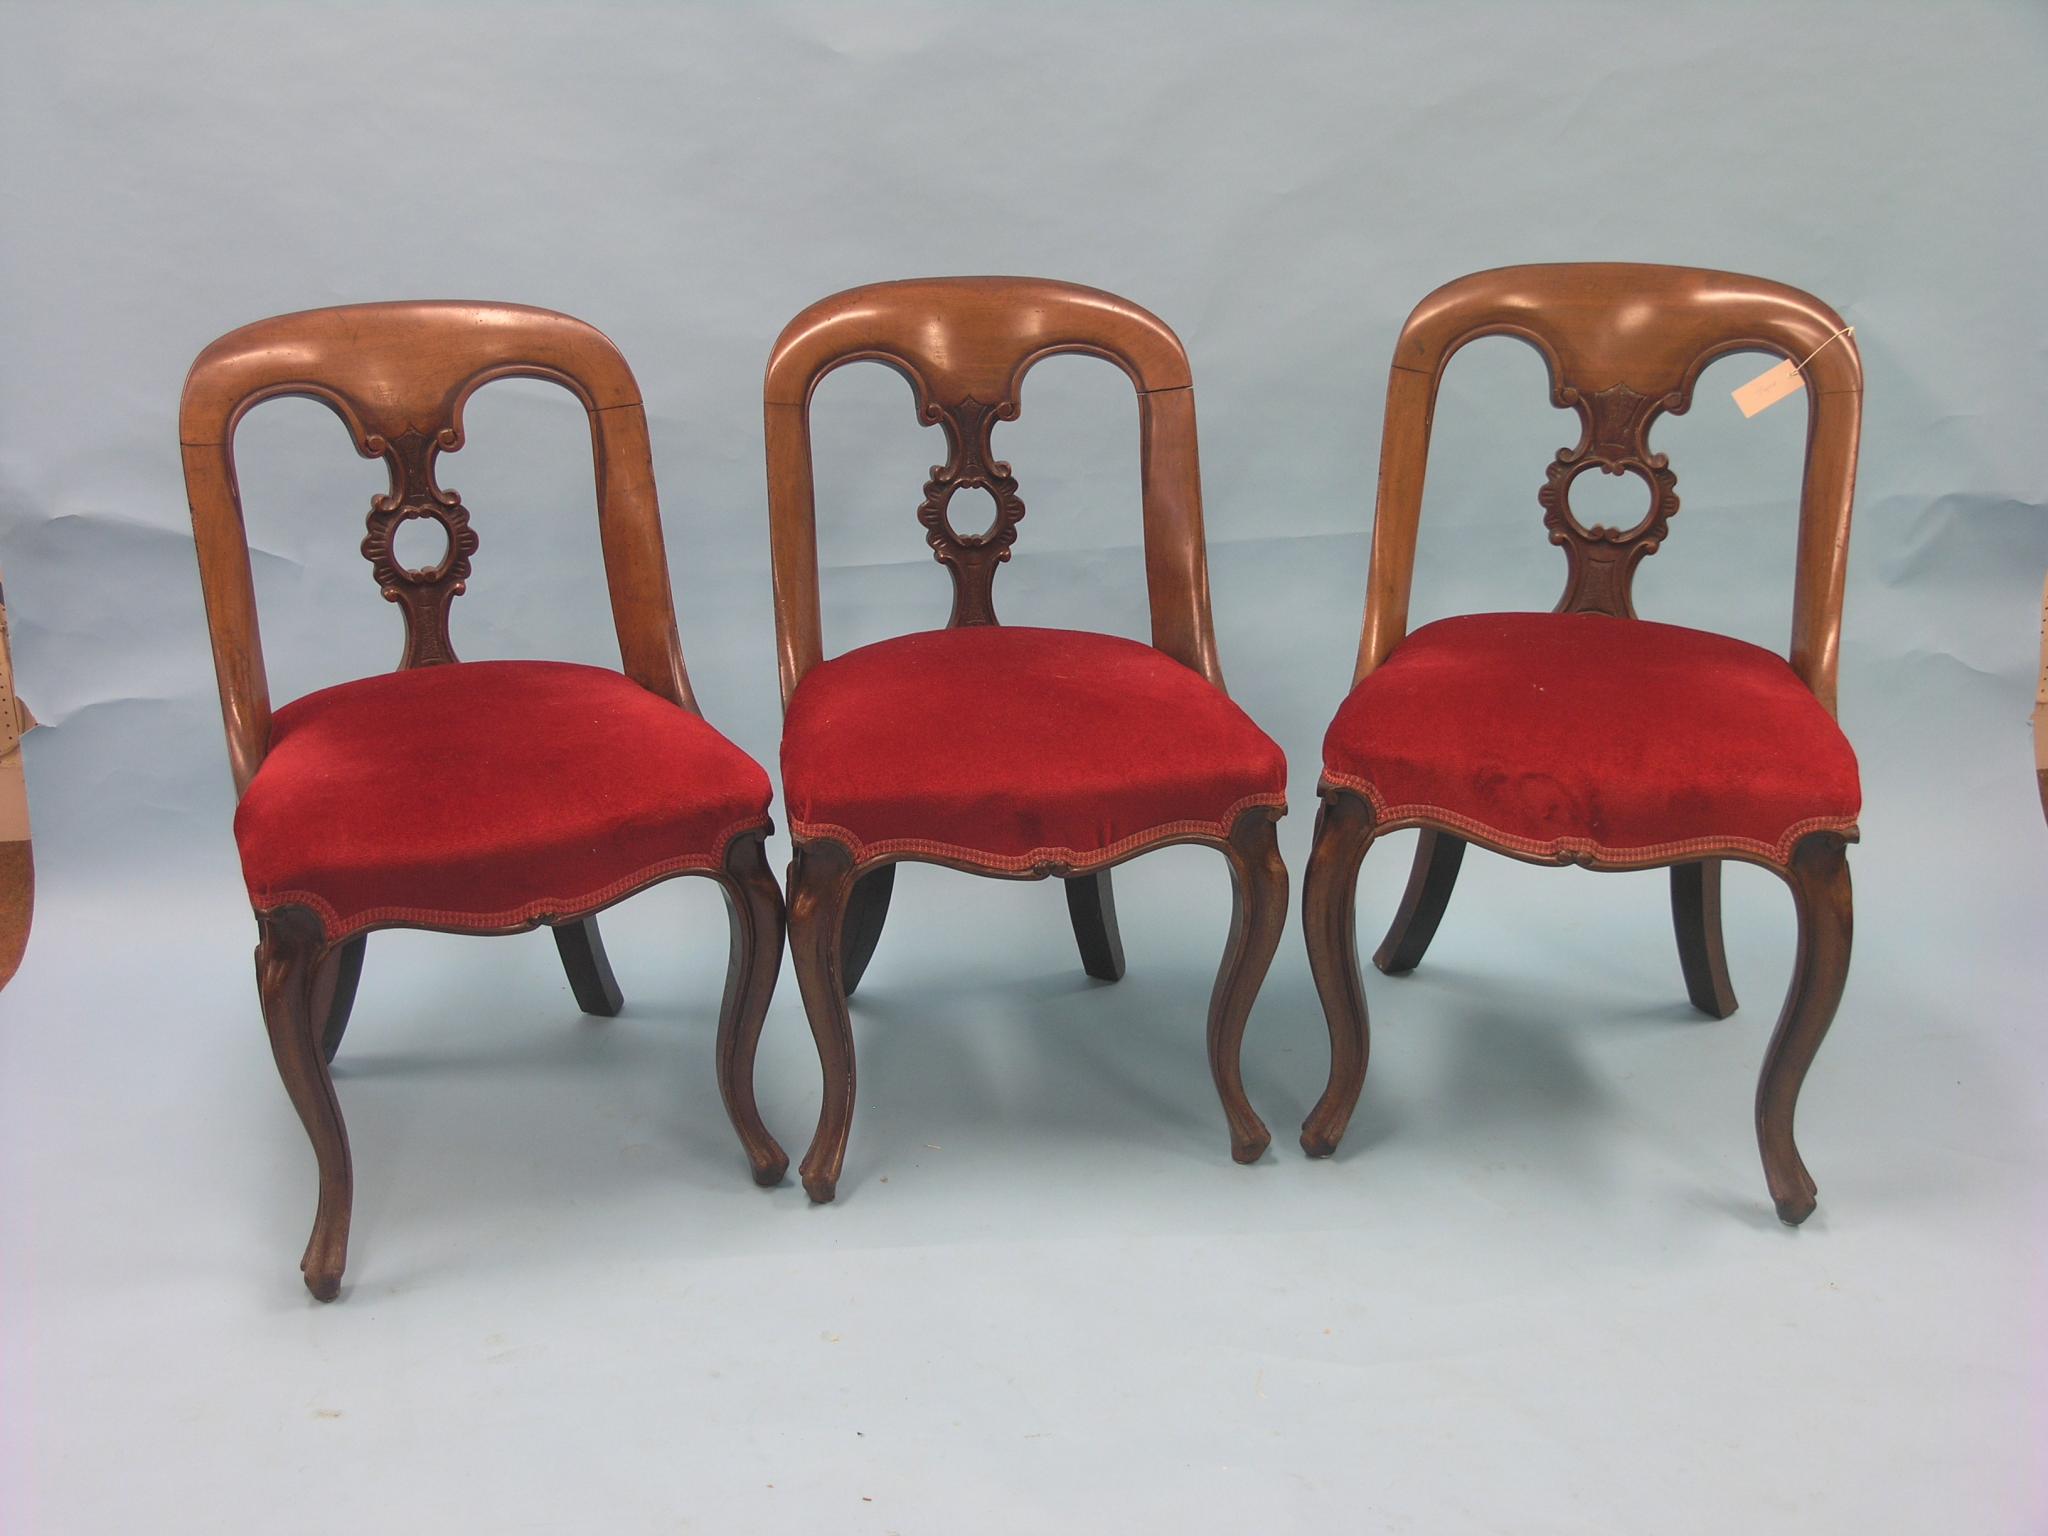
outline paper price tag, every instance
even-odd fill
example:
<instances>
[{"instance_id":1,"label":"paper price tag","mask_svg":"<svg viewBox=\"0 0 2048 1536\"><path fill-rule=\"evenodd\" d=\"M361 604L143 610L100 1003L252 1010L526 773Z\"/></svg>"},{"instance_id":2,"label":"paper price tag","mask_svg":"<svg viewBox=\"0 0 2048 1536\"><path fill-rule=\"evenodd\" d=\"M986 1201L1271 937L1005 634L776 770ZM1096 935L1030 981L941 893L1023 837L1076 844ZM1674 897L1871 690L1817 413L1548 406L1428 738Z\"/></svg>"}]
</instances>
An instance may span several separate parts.
<instances>
[{"instance_id":1,"label":"paper price tag","mask_svg":"<svg viewBox=\"0 0 2048 1536\"><path fill-rule=\"evenodd\" d=\"M1750 418L1804 387L1804 379L1797 365L1788 359L1732 392L1733 399L1746 418Z\"/></svg>"},{"instance_id":2,"label":"paper price tag","mask_svg":"<svg viewBox=\"0 0 2048 1536\"><path fill-rule=\"evenodd\" d=\"M1827 346L1841 337L1853 335L1854 326L1846 326L1830 336L1801 362L1797 363L1787 359L1732 392L1732 398L1747 419L1804 388L1803 368Z\"/></svg>"}]
</instances>

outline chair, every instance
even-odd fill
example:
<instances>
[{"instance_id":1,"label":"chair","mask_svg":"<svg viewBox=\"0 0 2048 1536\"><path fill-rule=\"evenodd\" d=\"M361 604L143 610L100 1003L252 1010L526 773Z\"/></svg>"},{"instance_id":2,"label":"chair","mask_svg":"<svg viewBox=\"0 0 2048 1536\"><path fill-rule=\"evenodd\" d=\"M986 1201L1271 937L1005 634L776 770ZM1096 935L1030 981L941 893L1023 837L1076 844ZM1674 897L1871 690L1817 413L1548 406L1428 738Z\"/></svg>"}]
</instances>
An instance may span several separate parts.
<instances>
[{"instance_id":1,"label":"chair","mask_svg":"<svg viewBox=\"0 0 2048 1536\"><path fill-rule=\"evenodd\" d=\"M198 357L184 387L181 447L237 797L235 832L258 925L257 980L275 1062L318 1155L320 1200L301 1270L315 1297L333 1299L345 1264L352 1191L350 1149L328 1067L346 1028L369 932L394 926L488 935L550 927L580 1008L607 1017L622 1006L594 917L599 910L668 877L698 873L719 882L730 906L733 944L715 1051L721 1092L759 1183L778 1182L787 1161L755 1109L751 1062L782 954L783 903L763 853L771 789L764 771L699 716L676 633L643 407L628 365L603 334L563 314L478 302L353 305L267 319L222 336ZM510 376L554 381L581 400L591 420L600 538L624 672L544 661L459 662L449 641L448 608L465 588L478 542L458 493L437 484L437 458L463 447L463 406L481 385ZM361 455L387 461L392 488L373 499L362 548L385 599L399 606L406 638L398 672L324 689L271 709L232 452L236 424L253 405L282 395L318 399L340 416ZM413 519L438 522L448 542L435 566L409 570L393 553L396 530Z\"/></svg>"},{"instance_id":2,"label":"chair","mask_svg":"<svg viewBox=\"0 0 2048 1536\"><path fill-rule=\"evenodd\" d=\"M1326 735L1317 825L1304 888L1304 933L1333 1043L1330 1082L1300 1138L1311 1157L1334 1151L1358 1099L1367 1065L1368 1023L1354 936L1359 861L1381 833L1421 829L1407 890L1374 962L1392 976L1419 964L1443 915L1468 842L1532 862L1619 871L1668 865L1681 966L1691 1003L1716 1019L1735 1009L1720 934L1721 862L1733 859L1768 867L1791 886L1800 931L1794 976L1760 1076L1755 1119L1768 1184L1782 1220L1795 1225L1813 1211L1816 1193L1793 1139L1797 1094L1844 990L1851 940L1851 889L1844 845L1855 840L1860 791L1854 754L1834 721L1839 634L1861 401L1859 353L1832 309L1791 287L1732 274L1652 265L1568 264L1487 271L1446 284L1418 305L1401 332L1390 376L1366 613L1353 687ZM1801 369L1810 413L1798 536L1790 659L1714 634L1636 619L1629 592L1633 570L1661 544L1678 506L1673 473L1646 440L1660 414L1685 412L1702 369L1728 353L1759 351L1786 357ZM1407 632L1409 598L1432 415L1444 366L1465 343L1490 334L1519 337L1545 356L1555 405L1578 413L1582 436L1551 463L1539 499L1551 540L1567 557L1567 588L1554 613L1466 615ZM1571 490L1582 474L1635 474L1651 489L1650 511L1631 528L1586 527L1572 511Z\"/></svg>"},{"instance_id":3,"label":"chair","mask_svg":"<svg viewBox=\"0 0 2048 1536\"><path fill-rule=\"evenodd\" d=\"M789 878L790 949L825 1075L824 1109L800 1173L814 1202L834 1198L855 1100L854 1050L847 1004L875 948L888 908L896 862L913 859L1003 879L1061 878L1085 972L1111 982L1125 970L1109 872L1114 865L1168 843L1200 843L1226 855L1236 892L1232 925L1208 1015L1208 1054L1238 1162L1255 1161L1270 1135L1245 1098L1237 1059L1246 1019L1284 925L1288 886L1273 827L1286 802L1283 754L1224 693L1210 614L1191 379L1181 344L1158 318L1112 295L1055 281L959 277L875 284L824 299L794 318L775 345L766 374L765 409L779 660L786 721L781 764L795 850ZM1011 467L994 456L995 425L1018 418L1022 380L1036 362L1059 353L1089 354L1120 366L1138 390L1151 646L1088 632L998 626L991 594L1025 511ZM909 381L922 423L943 429L947 457L931 471L917 515L954 586L949 627L892 639L823 659L808 412L820 378L858 359L886 363ZM948 518L950 498L965 487L987 490L997 509L984 533L961 533Z\"/></svg>"}]
</instances>

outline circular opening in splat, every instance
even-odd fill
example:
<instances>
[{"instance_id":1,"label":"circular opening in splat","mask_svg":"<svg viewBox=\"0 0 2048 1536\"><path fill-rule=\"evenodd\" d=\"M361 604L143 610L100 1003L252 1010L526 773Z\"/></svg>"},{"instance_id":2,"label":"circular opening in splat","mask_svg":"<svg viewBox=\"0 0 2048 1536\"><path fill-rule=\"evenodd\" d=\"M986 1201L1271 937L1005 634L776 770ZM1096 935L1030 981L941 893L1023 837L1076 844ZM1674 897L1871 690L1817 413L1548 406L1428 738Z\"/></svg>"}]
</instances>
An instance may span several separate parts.
<instances>
[{"instance_id":1,"label":"circular opening in splat","mask_svg":"<svg viewBox=\"0 0 2048 1536\"><path fill-rule=\"evenodd\" d=\"M964 486L955 490L946 507L945 520L959 538L967 540L983 538L995 528L999 512L999 506L993 493L985 488L976 486Z\"/></svg>"},{"instance_id":2,"label":"circular opening in splat","mask_svg":"<svg viewBox=\"0 0 2048 1536\"><path fill-rule=\"evenodd\" d=\"M1566 505L1573 520L1589 534L1617 534L1626 540L1645 530L1652 518L1655 504L1654 488L1644 473L1631 467L1615 473L1596 463L1589 463L1576 472L1566 487Z\"/></svg>"},{"instance_id":3,"label":"circular opening in splat","mask_svg":"<svg viewBox=\"0 0 2048 1536\"><path fill-rule=\"evenodd\" d=\"M451 541L448 530L441 520L431 515L418 515L404 519L393 529L391 545L393 557L399 566L410 574L429 577L438 573L449 557Z\"/></svg>"}]
</instances>

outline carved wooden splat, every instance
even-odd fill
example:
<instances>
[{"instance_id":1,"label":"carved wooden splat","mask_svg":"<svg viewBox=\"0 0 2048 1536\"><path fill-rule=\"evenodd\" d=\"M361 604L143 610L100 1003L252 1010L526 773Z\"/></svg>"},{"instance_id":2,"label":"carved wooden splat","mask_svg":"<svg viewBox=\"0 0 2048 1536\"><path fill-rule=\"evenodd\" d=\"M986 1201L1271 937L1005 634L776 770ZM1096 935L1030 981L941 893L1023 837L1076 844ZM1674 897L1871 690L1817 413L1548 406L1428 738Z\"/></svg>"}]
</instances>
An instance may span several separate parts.
<instances>
[{"instance_id":1,"label":"carved wooden splat","mask_svg":"<svg viewBox=\"0 0 2048 1536\"><path fill-rule=\"evenodd\" d=\"M1646 438L1651 423L1661 411L1685 409L1683 392L1647 397L1620 382L1589 396L1568 385L1558 390L1558 403L1577 409L1584 426L1579 444L1558 451L1539 496L1552 543L1565 549L1568 560L1568 583L1555 611L1563 613L1597 613L1634 618L1631 589L1634 567L1658 548L1680 503L1666 456L1649 451ZM1570 487L1585 473L1634 474L1651 488L1651 505L1643 519L1627 529L1583 524L1570 507Z\"/></svg>"},{"instance_id":2,"label":"carved wooden splat","mask_svg":"<svg viewBox=\"0 0 2048 1536\"><path fill-rule=\"evenodd\" d=\"M1010 465L993 457L991 439L996 422L1016 420L1020 409L1013 399L986 405L970 395L951 409L932 402L923 409L924 420L940 424L947 439L948 456L944 464L933 466L917 514L938 562L946 566L953 580L954 600L948 628L998 624L992 602L995 567L1010 558L1017 527L1025 512ZM987 490L996 506L994 522L982 533L962 534L952 525L947 512L955 492L970 488Z\"/></svg>"},{"instance_id":3,"label":"carved wooden splat","mask_svg":"<svg viewBox=\"0 0 2048 1536\"><path fill-rule=\"evenodd\" d=\"M454 598L464 592L479 539L456 492L439 488L434 476L434 462L440 453L460 447L461 431L451 426L431 435L413 429L395 438L369 437L366 446L386 459L392 474L392 491L375 496L367 520L368 533L361 546L385 599L399 605L405 622L405 643L400 669L456 662L448 628L448 612ZM404 567L394 551L397 529L417 517L438 522L447 534L447 551L435 566L419 569Z\"/></svg>"}]
</instances>

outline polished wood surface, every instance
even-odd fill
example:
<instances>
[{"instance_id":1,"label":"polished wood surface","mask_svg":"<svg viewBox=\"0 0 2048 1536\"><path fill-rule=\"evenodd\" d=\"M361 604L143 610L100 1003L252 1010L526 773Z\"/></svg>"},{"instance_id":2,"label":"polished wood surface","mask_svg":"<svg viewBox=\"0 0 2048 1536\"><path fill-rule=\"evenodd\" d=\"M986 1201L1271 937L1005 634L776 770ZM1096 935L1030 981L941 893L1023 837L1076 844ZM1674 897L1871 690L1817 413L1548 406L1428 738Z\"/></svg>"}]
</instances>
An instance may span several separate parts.
<instances>
[{"instance_id":1,"label":"polished wood surface","mask_svg":"<svg viewBox=\"0 0 2048 1536\"><path fill-rule=\"evenodd\" d=\"M1679 510L1676 471L1649 441L1658 418L1687 411L1704 368L1738 351L1774 354L1799 366L1809 414L1795 561L1789 664L1826 709L1835 710L1840 629L1863 385L1858 352L1839 315L1811 295L1765 279L1691 268L1593 263L1504 268L1457 278L1418 304L1400 334L1389 376L1366 608L1353 685L1370 675L1405 638L1432 423L1443 371L1460 348L1484 336L1514 336L1544 356L1553 404L1578 414L1580 439L1557 452L1536 495L1550 540L1566 553L1566 583L1556 610L1633 618L1632 574L1664 541ZM1797 1093L1841 994L1848 958L1849 888L1843 836L1814 834L1781 867L1739 847L1699 850L1671 867L1672 915L1688 997L1699 1010L1719 1019L1735 1010L1720 926L1721 860L1763 862L1791 886L1803 934L1785 1011L1759 1081L1758 1132L1769 1183L1781 1217L1797 1223L1813 1208L1812 1186L1791 1137ZM1467 841L1531 862L1615 867L1592 855L1535 856L1419 815L1380 825L1364 796L1326 782L1304 889L1304 937L1333 1040L1330 1082L1302 1131L1310 1155L1328 1155L1341 1137L1363 1084L1369 1026L1355 937L1355 883L1360 862L1377 836L1412 826L1420 832L1408 887L1376 962L1392 976L1415 968L1443 918ZM1649 511L1631 527L1584 523L1571 507L1573 485L1589 473L1637 476L1650 492Z\"/></svg>"},{"instance_id":2,"label":"polished wood surface","mask_svg":"<svg viewBox=\"0 0 2048 1536\"><path fill-rule=\"evenodd\" d=\"M854 1045L846 982L846 925L855 887L886 863L858 864L847 847L833 839L796 840L787 880L788 948L820 1059L823 1089L819 1124L799 1170L803 1184L814 1202L832 1202L842 1172L857 1091ZM1206 1035L1211 1072L1228 1124L1234 1161L1255 1162L1270 1143L1270 1134L1245 1096L1239 1062L1249 1014L1284 929L1289 896L1286 870L1277 845L1278 808L1254 806L1240 814L1227 837L1181 836L1173 842L1214 848L1224 855L1233 879L1233 913L1209 1008ZM998 870L933 856L922 861L985 877L1019 880L1071 877L1065 865L1025 870ZM1091 868L1098 875L1166 843L1135 849Z\"/></svg>"},{"instance_id":3,"label":"polished wood surface","mask_svg":"<svg viewBox=\"0 0 2048 1536\"><path fill-rule=\"evenodd\" d=\"M234 457L235 428L250 409L285 395L319 400L339 416L359 454L387 462L391 490L373 498L361 547L381 594L400 608L404 631L400 668L451 664L450 605L465 588L481 543L458 496L437 482L437 461L464 446L463 409L477 388L513 376L555 382L584 404L591 430L599 536L623 670L642 687L695 714L675 621L644 412L634 377L614 344L585 323L547 310L491 303L428 302L356 305L275 317L232 331L201 352L186 381L180 416L182 450L232 770L238 795L247 789L268 750L271 710ZM259 913L258 985L277 1065L317 1153L320 1192L315 1227L302 1265L308 1288L323 1301L337 1294L346 1257L352 1185L347 1137L328 1066L345 1036L364 960L367 932L330 945L314 913L289 906ZM733 838L721 868L693 871L719 882L728 902L733 945L715 1058L722 1095L757 1181L781 1179L788 1160L759 1119L751 1078L755 1045L775 984L784 935L782 897L762 851L763 832ZM579 1008L599 1016L615 1015L623 1003L592 912L553 914L497 931L550 927ZM397 529L420 517L440 523L448 550L433 568L407 570L392 552Z\"/></svg>"},{"instance_id":4,"label":"polished wood surface","mask_svg":"<svg viewBox=\"0 0 2048 1536\"><path fill-rule=\"evenodd\" d=\"M463 446L463 407L476 390L497 379L522 376L557 383L582 401L591 427L602 551L624 671L651 691L694 710L676 629L644 414L636 381L614 345L597 330L565 315L516 305L446 302L353 305L275 317L231 331L200 353L186 381L180 416L181 444L232 768L238 793L245 788L267 750L270 702L234 458L234 429L247 412L266 400L289 396L320 400L340 417L361 457L386 460L392 490L374 501L363 549L385 598L400 605L408 628L401 666L451 660L445 612L467 577L467 553L434 569L391 576L388 533L397 523L418 515L467 529L468 515L435 482L436 461ZM460 542L474 554L474 532Z\"/></svg>"},{"instance_id":5,"label":"polished wood surface","mask_svg":"<svg viewBox=\"0 0 2048 1536\"><path fill-rule=\"evenodd\" d=\"M948 449L917 511L936 556L954 574L954 623L992 623L994 568L1007 559L1024 511L1010 466L995 457L989 436L998 422L1017 419L1028 370L1051 355L1080 354L1106 359L1128 374L1139 396L1141 431L1141 500L1153 645L1220 685L1208 584L1191 373L1179 341L1156 316L1113 295L1071 284L1026 278L938 278L874 284L835 295L807 308L785 327L770 356L764 390L772 548L780 673L785 704L806 671L822 657L810 428L811 399L821 379L856 360L881 362L907 379L920 421L942 427ZM959 534L945 518L952 494L964 488L983 488L998 499L998 518L985 534Z\"/></svg>"},{"instance_id":6,"label":"polished wood surface","mask_svg":"<svg viewBox=\"0 0 2048 1536\"><path fill-rule=\"evenodd\" d=\"M930 278L874 284L822 299L791 320L771 351L764 388L770 517L780 678L784 703L823 654L809 414L819 380L849 362L879 361L908 381L919 420L942 429L947 454L928 479L915 514L954 587L948 627L996 624L995 575L1014 547L1027 508L1015 472L997 455L994 429L1020 415L1024 378L1039 361L1061 353L1094 356L1121 368L1138 392L1142 517L1152 644L1222 688L1210 605L1191 371L1179 341L1159 318L1118 296L1038 278ZM801 1176L813 1200L831 1200L840 1174L854 1105L854 1046L847 1003L875 950L889 905L888 856L861 864L837 841L799 837L789 876L790 949L824 1070L825 1103ZM1245 812L1228 836L1161 839L1214 845L1230 861L1237 908L1208 1019L1211 1066L1239 1161L1259 1156L1269 1136L1244 1098L1237 1062L1243 1028L1286 910L1286 885L1268 812ZM1113 982L1125 972L1108 861L1082 870L1054 865L1018 872L933 857L927 861L1001 878L1063 878L1075 938L1087 975ZM962 534L948 519L951 500L962 489L986 490L997 511L986 531Z\"/></svg>"},{"instance_id":7,"label":"polished wood surface","mask_svg":"<svg viewBox=\"0 0 2048 1536\"><path fill-rule=\"evenodd\" d=\"M1823 704L1834 710L1843 591L1861 414L1862 375L1858 351L1839 315L1809 294L1769 280L1701 269L1610 263L1517 266L1474 274L1446 284L1419 303L1402 330L1390 372L1365 621L1353 682L1375 668L1405 636L1432 421L1442 372L1459 349L1485 336L1510 335L1536 348L1549 369L1552 404L1579 414L1582 438L1549 466L1540 498L1553 542L1565 545L1570 573L1559 611L1632 611L1627 584L1634 567L1660 545L1678 505L1669 464L1648 449L1647 434L1658 415L1686 412L1700 375L1711 362L1737 352L1764 352L1802 364L1810 423L1803 473L1789 660ZM1657 489L1657 503L1645 521L1629 529L1586 528L1569 512L1569 482L1594 470L1635 474Z\"/></svg>"},{"instance_id":8,"label":"polished wood surface","mask_svg":"<svg viewBox=\"0 0 2048 1536\"><path fill-rule=\"evenodd\" d=\"M1852 894L1845 839L1835 833L1817 833L1799 841L1785 876L1793 894L1798 924L1797 948L1791 984L1766 1052L1755 1099L1756 1130L1769 1188L1781 1220L1794 1226L1804 1221L1816 1207L1816 1187L1795 1143L1794 1121L1799 1095L1809 1069L1837 1011L1849 968L1853 927Z\"/></svg>"},{"instance_id":9,"label":"polished wood surface","mask_svg":"<svg viewBox=\"0 0 2048 1536\"><path fill-rule=\"evenodd\" d=\"M1323 790L1303 890L1303 929L1311 970L1330 1035L1331 1063L1326 1088L1304 1122L1299 1143L1311 1158L1331 1156L1344 1135L1363 1088L1370 1051L1369 1013L1356 942L1356 897L1359 869L1375 837L1374 814L1369 801L1347 790Z\"/></svg>"}]
</instances>

